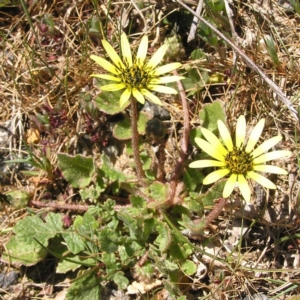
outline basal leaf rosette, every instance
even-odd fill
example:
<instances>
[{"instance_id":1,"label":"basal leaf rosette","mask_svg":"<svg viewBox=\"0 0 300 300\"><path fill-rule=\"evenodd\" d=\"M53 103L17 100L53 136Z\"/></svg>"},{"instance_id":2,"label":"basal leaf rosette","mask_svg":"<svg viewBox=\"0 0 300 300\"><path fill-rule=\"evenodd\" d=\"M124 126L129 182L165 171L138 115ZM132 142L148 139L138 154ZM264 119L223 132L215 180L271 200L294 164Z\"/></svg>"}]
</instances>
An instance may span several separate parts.
<instances>
[{"instance_id":1,"label":"basal leaf rosette","mask_svg":"<svg viewBox=\"0 0 300 300\"><path fill-rule=\"evenodd\" d=\"M195 138L196 144L206 153L215 159L205 159L192 162L189 166L193 168L217 167L218 169L207 175L203 180L203 184L207 185L213 183L226 176L229 177L224 187L223 196L225 198L229 197L236 185L238 186L242 195L247 202L250 202L251 193L248 181L250 178L266 188L276 189L276 185L258 172L264 172L276 174L286 175L287 171L277 166L265 164L273 160L291 156L291 152L286 150L282 150L267 152L278 143L283 138L278 135L267 140L255 148L263 130L266 119L261 119L253 129L249 137L248 141L246 141L246 121L244 116L240 116L236 124L235 144L229 131L225 124L220 119L217 124L221 140L214 134L206 128L201 128L201 131L206 140L199 138Z\"/></svg>"},{"instance_id":2,"label":"basal leaf rosette","mask_svg":"<svg viewBox=\"0 0 300 300\"><path fill-rule=\"evenodd\" d=\"M154 103L160 105L162 104L159 98L150 91L168 94L177 94L177 91L173 88L162 85L168 83L177 81L184 78L180 76L160 76L170 72L180 67L182 63L176 62L171 63L162 66L158 66L167 50L168 46L163 44L153 55L149 60L146 59L148 48L148 38L145 34L141 40L137 53L134 56L131 51L129 42L125 32L121 36L121 56L119 56L112 46L105 40L102 40L102 44L112 63L99 56L91 55L90 58L111 74L92 74L91 76L115 82L99 87L103 91L113 91L124 90L120 98L119 105L123 106L130 101L130 97L132 96L139 102L143 104L145 103L145 98Z\"/></svg>"}]
</instances>

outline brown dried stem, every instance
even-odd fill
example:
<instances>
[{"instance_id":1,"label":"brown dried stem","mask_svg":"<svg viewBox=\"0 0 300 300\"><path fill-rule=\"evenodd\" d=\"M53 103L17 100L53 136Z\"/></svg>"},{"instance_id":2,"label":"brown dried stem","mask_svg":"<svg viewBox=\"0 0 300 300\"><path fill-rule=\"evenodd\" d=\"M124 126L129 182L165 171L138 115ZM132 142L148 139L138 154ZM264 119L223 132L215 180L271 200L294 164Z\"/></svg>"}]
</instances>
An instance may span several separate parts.
<instances>
[{"instance_id":1,"label":"brown dried stem","mask_svg":"<svg viewBox=\"0 0 300 300\"><path fill-rule=\"evenodd\" d=\"M178 180L180 177L182 173L183 165L185 161L188 149L189 138L190 128L189 112L189 108L186 95L182 84L181 81L178 81L177 84L179 91L180 97L182 102L184 123L183 121L184 128L183 126L183 132L181 142L181 149L179 158L177 163L175 167L174 173L171 179L169 187L170 195L169 193L168 202L170 202L175 203L176 201L175 197L179 192L177 188ZM177 71L173 71L173 74L177 76L178 75Z\"/></svg>"}]
</instances>

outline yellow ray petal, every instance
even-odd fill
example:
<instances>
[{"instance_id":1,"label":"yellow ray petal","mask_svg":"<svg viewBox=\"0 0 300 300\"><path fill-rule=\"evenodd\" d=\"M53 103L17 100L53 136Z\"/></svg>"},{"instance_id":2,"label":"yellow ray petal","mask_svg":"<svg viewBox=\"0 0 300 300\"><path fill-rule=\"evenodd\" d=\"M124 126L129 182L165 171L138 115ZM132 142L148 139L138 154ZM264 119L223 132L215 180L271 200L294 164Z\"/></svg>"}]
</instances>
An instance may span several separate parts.
<instances>
[{"instance_id":1,"label":"yellow ray petal","mask_svg":"<svg viewBox=\"0 0 300 300\"><path fill-rule=\"evenodd\" d=\"M250 153L253 149L257 143L260 137L264 127L265 123L265 119L261 119L256 125L252 131L249 137L249 138L245 151L248 153Z\"/></svg>"},{"instance_id":2,"label":"yellow ray petal","mask_svg":"<svg viewBox=\"0 0 300 300\"><path fill-rule=\"evenodd\" d=\"M114 49L106 40L102 40L102 44L106 52L114 64L118 67L124 69L125 67L121 59L117 53Z\"/></svg>"},{"instance_id":3,"label":"yellow ray petal","mask_svg":"<svg viewBox=\"0 0 300 300\"><path fill-rule=\"evenodd\" d=\"M168 47L166 44L164 44L154 53L152 57L149 61L147 65L148 66L152 69L154 69L161 61ZM159 76L156 74L155 72L156 76ZM162 74L161 72L160 74Z\"/></svg>"},{"instance_id":4,"label":"yellow ray petal","mask_svg":"<svg viewBox=\"0 0 300 300\"><path fill-rule=\"evenodd\" d=\"M251 191L248 183L244 176L244 175L239 174L238 177L238 181L239 189L242 195L246 202L250 202L251 195Z\"/></svg>"},{"instance_id":5,"label":"yellow ray petal","mask_svg":"<svg viewBox=\"0 0 300 300\"><path fill-rule=\"evenodd\" d=\"M148 48L148 36L146 35L144 35L141 40L136 57L138 62L139 63L143 63L146 57Z\"/></svg>"},{"instance_id":6,"label":"yellow ray petal","mask_svg":"<svg viewBox=\"0 0 300 300\"><path fill-rule=\"evenodd\" d=\"M229 153L228 152L217 137L209 130L205 128L202 127L201 130L202 133L206 139L211 145L217 147L220 152L221 152L223 156L225 156Z\"/></svg>"},{"instance_id":7,"label":"yellow ray petal","mask_svg":"<svg viewBox=\"0 0 300 300\"><path fill-rule=\"evenodd\" d=\"M95 55L91 55L90 58L96 62L98 64L104 69L116 75L118 75L119 74L116 68L116 67L106 60L100 57Z\"/></svg>"},{"instance_id":8,"label":"yellow ray petal","mask_svg":"<svg viewBox=\"0 0 300 300\"><path fill-rule=\"evenodd\" d=\"M225 160L224 155L222 155L222 152L218 151L217 147L216 147L205 140L201 138L196 137L195 140L195 141L199 148L200 148L206 153L212 157L220 161L224 162Z\"/></svg>"},{"instance_id":9,"label":"yellow ray petal","mask_svg":"<svg viewBox=\"0 0 300 300\"><path fill-rule=\"evenodd\" d=\"M267 140L257 147L251 154L253 158L254 158L266 152L274 146L280 141L281 141L282 138L283 137L278 135L278 136L273 137Z\"/></svg>"},{"instance_id":10,"label":"yellow ray petal","mask_svg":"<svg viewBox=\"0 0 300 300\"><path fill-rule=\"evenodd\" d=\"M119 83L121 84L111 84L102 86L99 88L103 91L117 91L122 89L126 87L123 83Z\"/></svg>"},{"instance_id":11,"label":"yellow ray petal","mask_svg":"<svg viewBox=\"0 0 300 300\"><path fill-rule=\"evenodd\" d=\"M232 139L230 133L227 128L225 124L220 120L219 119L217 123L218 125L218 129L221 137L225 145L229 151L232 151L233 149L233 144Z\"/></svg>"},{"instance_id":12,"label":"yellow ray petal","mask_svg":"<svg viewBox=\"0 0 300 300\"><path fill-rule=\"evenodd\" d=\"M162 105L162 103L159 98L147 90L146 89L142 89L141 92L148 100L158 105Z\"/></svg>"},{"instance_id":13,"label":"yellow ray petal","mask_svg":"<svg viewBox=\"0 0 300 300\"><path fill-rule=\"evenodd\" d=\"M133 89L132 92L133 96L137 99L136 100L142 104L146 103L145 102L145 99L142 93L136 89Z\"/></svg>"},{"instance_id":14,"label":"yellow ray petal","mask_svg":"<svg viewBox=\"0 0 300 300\"><path fill-rule=\"evenodd\" d=\"M131 95L131 91L128 89L126 89L122 94L120 98L120 102L119 103L120 107L124 106L129 100L129 99Z\"/></svg>"},{"instance_id":15,"label":"yellow ray petal","mask_svg":"<svg viewBox=\"0 0 300 300\"><path fill-rule=\"evenodd\" d=\"M184 77L180 76L163 76L165 77L155 78L151 79L150 83L151 85L156 84L163 84L167 83L174 82L184 79Z\"/></svg>"},{"instance_id":16,"label":"yellow ray petal","mask_svg":"<svg viewBox=\"0 0 300 300\"><path fill-rule=\"evenodd\" d=\"M173 62L175 63L172 63L165 65L159 67L154 70L154 76L161 76L159 75L164 74L172 71L180 67L182 64L178 62ZM149 63L147 63L151 66L149 61Z\"/></svg>"},{"instance_id":17,"label":"yellow ray petal","mask_svg":"<svg viewBox=\"0 0 300 300\"><path fill-rule=\"evenodd\" d=\"M215 167L225 167L225 162L223 162L215 160L199 160L191 163L189 165L190 168L198 168Z\"/></svg>"},{"instance_id":18,"label":"yellow ray petal","mask_svg":"<svg viewBox=\"0 0 300 300\"><path fill-rule=\"evenodd\" d=\"M122 33L121 36L121 45L123 61L125 62L125 59L128 63L128 66L131 67L132 65L132 55L129 42L126 34L124 33Z\"/></svg>"},{"instance_id":19,"label":"yellow ray petal","mask_svg":"<svg viewBox=\"0 0 300 300\"><path fill-rule=\"evenodd\" d=\"M253 167L253 169L254 171L265 172L276 174L288 175L287 174L289 173L287 171L279 167L271 165L257 165Z\"/></svg>"},{"instance_id":20,"label":"yellow ray petal","mask_svg":"<svg viewBox=\"0 0 300 300\"><path fill-rule=\"evenodd\" d=\"M291 152L287 150L277 150L279 151L275 151L263 154L260 156L253 159L253 163L256 165L272 160L273 160L285 157L289 157L291 156Z\"/></svg>"},{"instance_id":21,"label":"yellow ray petal","mask_svg":"<svg viewBox=\"0 0 300 300\"><path fill-rule=\"evenodd\" d=\"M160 93L171 94L177 94L178 92L173 88L165 86L157 85L148 85L147 89L148 87L149 89Z\"/></svg>"},{"instance_id":22,"label":"yellow ray petal","mask_svg":"<svg viewBox=\"0 0 300 300\"><path fill-rule=\"evenodd\" d=\"M212 157L222 162L225 162L225 158L221 151L218 149L217 145L212 145L203 139L196 137L195 140L196 144L205 152Z\"/></svg>"},{"instance_id":23,"label":"yellow ray petal","mask_svg":"<svg viewBox=\"0 0 300 300\"><path fill-rule=\"evenodd\" d=\"M268 179L265 177L253 171L251 171L247 173L247 178L248 176L251 180L252 179L261 185L267 188L272 189L276 189L276 185Z\"/></svg>"},{"instance_id":24,"label":"yellow ray petal","mask_svg":"<svg viewBox=\"0 0 300 300\"><path fill-rule=\"evenodd\" d=\"M215 171L206 176L203 181L203 184L206 185L213 183L217 181L225 176L230 173L230 170L226 169L222 169Z\"/></svg>"},{"instance_id":25,"label":"yellow ray petal","mask_svg":"<svg viewBox=\"0 0 300 300\"><path fill-rule=\"evenodd\" d=\"M246 133L246 121L244 116L242 114L238 119L236 126L236 147L238 148L244 145Z\"/></svg>"},{"instance_id":26,"label":"yellow ray petal","mask_svg":"<svg viewBox=\"0 0 300 300\"><path fill-rule=\"evenodd\" d=\"M224 187L223 193L223 197L226 198L228 198L231 194L234 188L237 181L237 174L232 174L228 179Z\"/></svg>"},{"instance_id":27,"label":"yellow ray petal","mask_svg":"<svg viewBox=\"0 0 300 300\"><path fill-rule=\"evenodd\" d=\"M112 76L113 75L103 74L93 74L89 76L93 77L100 78L102 79L114 81L120 82L121 80L120 78Z\"/></svg>"}]
</instances>

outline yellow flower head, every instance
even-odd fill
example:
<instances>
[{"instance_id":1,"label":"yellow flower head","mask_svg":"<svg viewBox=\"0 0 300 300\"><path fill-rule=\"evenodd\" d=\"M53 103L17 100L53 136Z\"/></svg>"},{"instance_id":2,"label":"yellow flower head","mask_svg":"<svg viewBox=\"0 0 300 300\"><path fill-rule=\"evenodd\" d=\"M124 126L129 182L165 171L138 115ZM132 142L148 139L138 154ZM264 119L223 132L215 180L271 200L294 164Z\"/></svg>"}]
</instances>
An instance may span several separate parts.
<instances>
[{"instance_id":1,"label":"yellow flower head","mask_svg":"<svg viewBox=\"0 0 300 300\"><path fill-rule=\"evenodd\" d=\"M145 97L152 102L156 104L161 105L160 99L149 91L152 91L169 94L177 94L176 90L172 88L160 85L158 85L176 81L184 78L180 76L170 76L158 77L161 75L173 71L182 65L177 62L158 67L157 66L161 61L167 49L168 45L163 45L157 50L148 62L146 58L148 47L148 38L145 34L142 39L136 54L133 58L128 39L124 32L121 36L121 49L122 53L121 58L116 52L110 44L106 40L102 40L102 44L113 64L99 56L91 55L90 58L100 65L103 68L113 74L92 74L91 76L108 80L114 81L115 83L102 86L100 90L107 91L115 91L125 89L120 98L120 106L122 106L130 100L131 94L138 101L143 104L145 103Z\"/></svg>"},{"instance_id":2,"label":"yellow flower head","mask_svg":"<svg viewBox=\"0 0 300 300\"><path fill-rule=\"evenodd\" d=\"M237 122L236 128L235 145L226 126L220 119L218 122L218 127L221 138L224 144L210 131L205 128L201 128L201 131L206 140L199 138L195 138L195 141L201 149L216 160L201 160L193 162L189 165L192 168L218 167L221 168L211 173L203 179L203 184L207 185L212 183L227 175L229 176L223 191L223 198L229 197L237 182L242 195L247 202L250 202L251 192L247 179L251 179L263 186L270 189L276 189L275 184L268 179L257 172L267 172L277 174L288 174L285 170L276 166L263 164L266 162L284 157L289 157L292 152L284 150L276 151L265 153L271 148L279 142L282 138L281 136L276 136L264 142L254 149L259 139L264 127L265 119L259 121L250 134L247 144L246 141L246 121L244 116L240 116Z\"/></svg>"}]
</instances>

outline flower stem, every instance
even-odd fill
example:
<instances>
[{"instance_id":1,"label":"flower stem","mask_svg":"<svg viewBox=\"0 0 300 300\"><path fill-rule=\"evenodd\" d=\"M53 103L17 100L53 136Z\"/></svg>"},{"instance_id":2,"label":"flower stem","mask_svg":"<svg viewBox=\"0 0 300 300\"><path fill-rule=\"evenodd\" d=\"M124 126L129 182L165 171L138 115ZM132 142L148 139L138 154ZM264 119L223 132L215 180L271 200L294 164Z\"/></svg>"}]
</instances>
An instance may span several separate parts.
<instances>
[{"instance_id":1,"label":"flower stem","mask_svg":"<svg viewBox=\"0 0 300 300\"><path fill-rule=\"evenodd\" d=\"M142 165L139 152L139 144L138 125L138 115L137 104L136 100L132 96L131 103L131 120L132 138L133 157L134 157L136 171L138 179L141 183L143 183L145 178L145 174L142 168Z\"/></svg>"}]
</instances>

